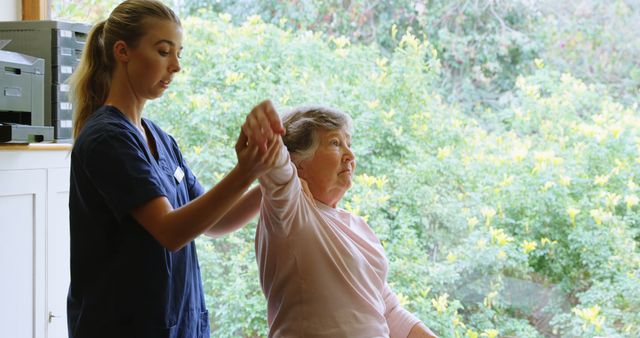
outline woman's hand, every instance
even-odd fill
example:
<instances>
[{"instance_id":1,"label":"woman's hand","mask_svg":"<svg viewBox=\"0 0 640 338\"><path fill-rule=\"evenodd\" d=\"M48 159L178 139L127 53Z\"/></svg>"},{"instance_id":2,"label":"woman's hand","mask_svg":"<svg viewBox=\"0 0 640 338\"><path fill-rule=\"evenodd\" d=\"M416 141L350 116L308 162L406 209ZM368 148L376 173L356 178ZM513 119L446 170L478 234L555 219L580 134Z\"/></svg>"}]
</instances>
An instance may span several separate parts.
<instances>
[{"instance_id":1,"label":"woman's hand","mask_svg":"<svg viewBox=\"0 0 640 338\"><path fill-rule=\"evenodd\" d=\"M264 152L259 151L259 146L256 144L249 144L249 140L246 134L241 130L235 147L238 160L237 166L236 166L239 171L249 176L251 181L256 179L268 171L276 165L283 145L280 136L276 135L270 140L266 146L266 151Z\"/></svg>"},{"instance_id":2,"label":"woman's hand","mask_svg":"<svg viewBox=\"0 0 640 338\"><path fill-rule=\"evenodd\" d=\"M242 126L243 133L247 136L249 145L257 145L259 153L266 153L270 142L279 135L284 135L285 131L279 116L277 113L270 100L265 100L254 107L247 116L245 122Z\"/></svg>"},{"instance_id":3,"label":"woman's hand","mask_svg":"<svg viewBox=\"0 0 640 338\"><path fill-rule=\"evenodd\" d=\"M437 338L437 336L425 325L421 322L419 322L412 328L407 338Z\"/></svg>"}]
</instances>

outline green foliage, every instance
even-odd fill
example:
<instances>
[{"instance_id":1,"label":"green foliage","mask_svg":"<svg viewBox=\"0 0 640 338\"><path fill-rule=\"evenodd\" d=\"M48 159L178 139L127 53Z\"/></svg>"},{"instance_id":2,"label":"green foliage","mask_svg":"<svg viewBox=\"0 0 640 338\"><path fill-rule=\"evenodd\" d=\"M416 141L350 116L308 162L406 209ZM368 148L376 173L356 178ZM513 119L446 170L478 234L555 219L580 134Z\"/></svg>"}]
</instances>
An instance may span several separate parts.
<instances>
[{"instance_id":1,"label":"green foliage","mask_svg":"<svg viewBox=\"0 0 640 338\"><path fill-rule=\"evenodd\" d=\"M62 20L76 22L83 22L93 24L106 19L113 8L122 1L116 0L58 0L50 2L51 6L51 17L55 20Z\"/></svg>"},{"instance_id":2,"label":"green foliage","mask_svg":"<svg viewBox=\"0 0 640 338\"><path fill-rule=\"evenodd\" d=\"M613 95L628 103L637 102L640 88L640 70L637 56L640 52L640 37L636 32L640 31L640 3L632 0L598 1L540 1L541 18L541 28L536 39L544 43L545 58L554 68L561 69L589 82L605 83Z\"/></svg>"},{"instance_id":3,"label":"green foliage","mask_svg":"<svg viewBox=\"0 0 640 338\"><path fill-rule=\"evenodd\" d=\"M381 239L390 262L389 281L403 304L443 337L640 337L640 181L640 116L637 101L621 104L607 87L558 71L556 62L533 58L536 44L518 40L504 51L488 48L500 43L497 35L515 37L495 28L501 23L487 19L492 10L511 27L525 27L528 19L518 18L524 9L506 4L461 16L443 17L442 21L452 20L439 42L400 30L386 42L387 50L355 43L354 39L293 30L289 22L264 23L257 15L240 20L232 16L195 11L204 18L184 17L185 43L181 72L164 98L148 105L146 114L175 136L191 166L205 185L211 187L236 163L233 148L242 120L255 103L270 97L280 110L300 104L321 103L341 108L354 117L354 148L359 166L354 184L341 206L365 218ZM214 337L266 336L266 304L260 290L253 246L255 224L224 238L197 240ZM499 71L482 74L512 97L496 107L477 112L475 118L451 101L442 79L451 74L452 55L440 49L449 38L465 57L460 68L461 82L473 77L476 61L497 62ZM434 2L428 8L438 13L465 13ZM472 60L467 54L469 46L477 46L483 56ZM485 27L487 36L470 32L473 27ZM449 6L463 6L472 2L452 1ZM480 96L469 96L469 102L480 100ZM300 6L315 6L307 2L295 2ZM511 55L510 49L523 49Z\"/></svg>"},{"instance_id":4,"label":"green foliage","mask_svg":"<svg viewBox=\"0 0 640 338\"><path fill-rule=\"evenodd\" d=\"M309 30L323 34L326 38L344 36L353 42L378 45L388 57L398 45L397 33L409 30L420 40L428 40L438 53L441 65L439 92L447 102L458 105L466 112L481 118L484 108L501 109L510 102L515 78L531 72L534 58L542 58L549 63L548 67L565 72L592 83L606 83L613 95L629 105L638 100L640 85L640 70L637 59L640 43L637 32L640 28L640 3L632 0L600 1L596 0L538 1L513 0L509 1L478 0L372 0L270 1L191 0L187 1L166 1L181 17L194 16L211 19L222 13L230 13L234 24L242 24L250 16L260 16L265 22L297 31ZM76 21L93 22L105 18L118 1L94 1L60 0L52 2L52 17Z\"/></svg>"},{"instance_id":5,"label":"green foliage","mask_svg":"<svg viewBox=\"0 0 640 338\"><path fill-rule=\"evenodd\" d=\"M459 103L468 111L480 107L497 105L502 96L509 94L516 76L527 70L538 53L541 45L530 36L537 18L536 8L528 2L519 0L498 2L490 0L474 1L469 0L375 1L366 0L344 1L333 0L315 1L220 1L201 0L190 2L181 8L185 14L209 17L218 13L230 13L239 24L252 15L259 15L267 22L297 30L310 30L323 33L327 37L345 36L351 41L382 46L386 54L391 54L399 42L397 34L409 30L421 40L430 42L439 54L443 69L441 76L440 92L451 102Z\"/></svg>"}]
</instances>

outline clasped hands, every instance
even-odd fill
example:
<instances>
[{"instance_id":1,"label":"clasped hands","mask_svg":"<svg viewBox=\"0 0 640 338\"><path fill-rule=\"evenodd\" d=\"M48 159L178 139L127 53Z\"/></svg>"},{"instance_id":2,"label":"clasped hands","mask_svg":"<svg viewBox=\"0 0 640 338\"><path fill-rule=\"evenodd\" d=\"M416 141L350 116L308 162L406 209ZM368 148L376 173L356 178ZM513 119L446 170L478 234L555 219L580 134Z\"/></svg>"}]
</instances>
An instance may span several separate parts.
<instances>
[{"instance_id":1,"label":"clasped hands","mask_svg":"<svg viewBox=\"0 0 640 338\"><path fill-rule=\"evenodd\" d=\"M235 149L238 160L238 166L256 178L260 176L275 166L279 157L280 151L283 146L281 136L286 133L279 116L270 100L265 100L255 106L247 116L245 122L241 127L240 134L236 143Z\"/></svg>"}]
</instances>

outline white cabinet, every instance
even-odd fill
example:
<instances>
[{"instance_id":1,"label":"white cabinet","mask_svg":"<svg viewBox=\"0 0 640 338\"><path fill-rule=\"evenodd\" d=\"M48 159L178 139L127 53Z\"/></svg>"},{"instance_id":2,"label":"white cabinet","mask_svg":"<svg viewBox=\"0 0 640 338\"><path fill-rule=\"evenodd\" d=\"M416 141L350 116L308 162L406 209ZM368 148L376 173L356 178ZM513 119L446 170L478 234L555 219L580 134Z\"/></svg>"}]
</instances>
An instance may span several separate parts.
<instances>
[{"instance_id":1,"label":"white cabinet","mask_svg":"<svg viewBox=\"0 0 640 338\"><path fill-rule=\"evenodd\" d=\"M68 207L69 193L69 168L55 168L48 170L47 181L47 216L46 239L46 256L47 285L46 289L47 309L47 338L68 338L66 311L66 301L70 278L69 267L69 249L69 211Z\"/></svg>"},{"instance_id":2,"label":"white cabinet","mask_svg":"<svg viewBox=\"0 0 640 338\"><path fill-rule=\"evenodd\" d=\"M44 268L44 234L46 190L46 170L0 170L0 237L3 243L0 247L0 268L2 275L0 282L0 327L9 329L8 337L24 338L39 337L43 336L44 329L43 302L45 273Z\"/></svg>"},{"instance_id":3,"label":"white cabinet","mask_svg":"<svg viewBox=\"0 0 640 338\"><path fill-rule=\"evenodd\" d=\"M66 309L66 298L69 282L69 236L68 213L70 145L45 144L28 146L0 145L0 152L0 254L0 325L2 337L23 338L60 338L67 337Z\"/></svg>"}]
</instances>

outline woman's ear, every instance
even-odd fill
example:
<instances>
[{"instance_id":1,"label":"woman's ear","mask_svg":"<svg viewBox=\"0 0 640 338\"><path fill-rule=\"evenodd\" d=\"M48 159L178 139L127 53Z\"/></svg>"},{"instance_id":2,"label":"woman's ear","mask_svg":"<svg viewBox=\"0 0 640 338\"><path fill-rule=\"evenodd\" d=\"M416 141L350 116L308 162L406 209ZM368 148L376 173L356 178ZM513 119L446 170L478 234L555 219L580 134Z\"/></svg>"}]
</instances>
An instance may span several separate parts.
<instances>
[{"instance_id":1,"label":"woman's ear","mask_svg":"<svg viewBox=\"0 0 640 338\"><path fill-rule=\"evenodd\" d=\"M295 164L298 174L298 176L303 179L307 178L306 177L306 161L294 161L294 166Z\"/></svg>"},{"instance_id":2,"label":"woman's ear","mask_svg":"<svg viewBox=\"0 0 640 338\"><path fill-rule=\"evenodd\" d=\"M127 44L123 40L119 40L114 43L113 51L114 55L114 56L116 60L117 61L125 63L129 61L129 56Z\"/></svg>"}]
</instances>

